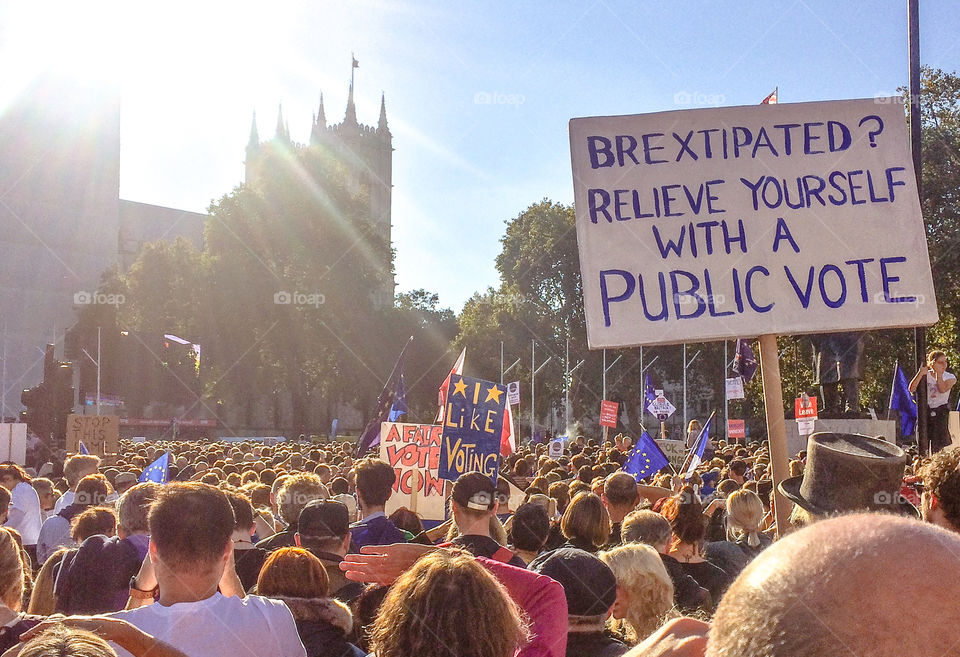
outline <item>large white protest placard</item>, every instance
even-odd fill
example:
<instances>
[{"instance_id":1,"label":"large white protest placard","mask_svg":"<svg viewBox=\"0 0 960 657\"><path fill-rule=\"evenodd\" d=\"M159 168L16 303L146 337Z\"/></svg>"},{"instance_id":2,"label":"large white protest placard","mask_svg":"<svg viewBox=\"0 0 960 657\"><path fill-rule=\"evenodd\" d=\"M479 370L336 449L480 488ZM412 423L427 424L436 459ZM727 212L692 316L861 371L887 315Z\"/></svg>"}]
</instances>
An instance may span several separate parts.
<instances>
[{"instance_id":1,"label":"large white protest placard","mask_svg":"<svg viewBox=\"0 0 960 657\"><path fill-rule=\"evenodd\" d=\"M24 423L0 423L0 461L11 461L25 466L26 460L27 438L27 425Z\"/></svg>"},{"instance_id":2,"label":"large white protest placard","mask_svg":"<svg viewBox=\"0 0 960 657\"><path fill-rule=\"evenodd\" d=\"M902 103L896 98L686 110L643 115L572 119L570 127L577 229L589 346L595 348L681 343L763 334L794 334L934 324L938 317Z\"/></svg>"}]
</instances>

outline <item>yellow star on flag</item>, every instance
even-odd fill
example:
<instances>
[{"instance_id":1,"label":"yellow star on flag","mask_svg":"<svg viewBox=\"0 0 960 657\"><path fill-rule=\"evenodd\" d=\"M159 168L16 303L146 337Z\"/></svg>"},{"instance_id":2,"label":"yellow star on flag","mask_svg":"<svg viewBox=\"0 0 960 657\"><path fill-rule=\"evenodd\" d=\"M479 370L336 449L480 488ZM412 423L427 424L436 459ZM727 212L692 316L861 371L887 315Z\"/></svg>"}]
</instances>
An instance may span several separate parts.
<instances>
[{"instance_id":1,"label":"yellow star on flag","mask_svg":"<svg viewBox=\"0 0 960 657\"><path fill-rule=\"evenodd\" d=\"M492 398L496 403L500 403L500 396L504 392L498 386L494 385L489 389L485 402L489 402Z\"/></svg>"},{"instance_id":2,"label":"yellow star on flag","mask_svg":"<svg viewBox=\"0 0 960 657\"><path fill-rule=\"evenodd\" d=\"M462 379L454 384L454 395L459 393L464 397L466 397L467 384Z\"/></svg>"}]
</instances>

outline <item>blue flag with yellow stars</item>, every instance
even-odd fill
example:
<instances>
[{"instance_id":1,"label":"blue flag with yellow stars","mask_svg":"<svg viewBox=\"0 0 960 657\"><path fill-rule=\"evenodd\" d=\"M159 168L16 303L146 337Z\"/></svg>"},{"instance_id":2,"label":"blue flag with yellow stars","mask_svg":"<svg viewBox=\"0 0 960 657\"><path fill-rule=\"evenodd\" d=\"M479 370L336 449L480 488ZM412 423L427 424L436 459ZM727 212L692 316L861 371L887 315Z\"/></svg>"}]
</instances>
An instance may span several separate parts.
<instances>
[{"instance_id":1,"label":"blue flag with yellow stars","mask_svg":"<svg viewBox=\"0 0 960 657\"><path fill-rule=\"evenodd\" d=\"M443 421L439 471L440 478L454 482L464 473L478 471L486 475L496 482L499 463L501 437L503 428L506 399L505 386L492 382L451 374Z\"/></svg>"},{"instance_id":2,"label":"blue flag with yellow stars","mask_svg":"<svg viewBox=\"0 0 960 657\"><path fill-rule=\"evenodd\" d=\"M169 452L164 452L164 454L157 459L146 468L140 476L138 482L151 482L161 484L167 483L169 479Z\"/></svg>"},{"instance_id":3,"label":"blue flag with yellow stars","mask_svg":"<svg viewBox=\"0 0 960 657\"><path fill-rule=\"evenodd\" d=\"M669 460L654 440L645 430L638 440L637 444L629 454L627 460L622 467L623 471L634 476L638 482L659 471L669 465Z\"/></svg>"}]
</instances>

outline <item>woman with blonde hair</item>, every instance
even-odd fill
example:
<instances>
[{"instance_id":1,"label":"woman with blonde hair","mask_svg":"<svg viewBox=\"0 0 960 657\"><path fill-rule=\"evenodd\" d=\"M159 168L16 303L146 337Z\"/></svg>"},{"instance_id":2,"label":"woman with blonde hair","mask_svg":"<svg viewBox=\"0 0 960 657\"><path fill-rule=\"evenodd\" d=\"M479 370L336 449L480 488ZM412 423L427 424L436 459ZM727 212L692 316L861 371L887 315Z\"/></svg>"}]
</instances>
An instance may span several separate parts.
<instances>
[{"instance_id":1,"label":"woman with blonde hair","mask_svg":"<svg viewBox=\"0 0 960 657\"><path fill-rule=\"evenodd\" d=\"M771 544L772 540L761 532L761 524L764 518L765 511L761 498L755 493L746 489L741 489L731 494L727 499L726 505L727 539L737 544L747 557L749 561Z\"/></svg>"},{"instance_id":2,"label":"woman with blonde hair","mask_svg":"<svg viewBox=\"0 0 960 657\"><path fill-rule=\"evenodd\" d=\"M657 550L647 545L635 543L617 547L599 554L599 558L611 568L617 580L617 597L612 609L611 629L620 634L631 644L639 643L659 628L666 619L673 606L674 590L672 581Z\"/></svg>"},{"instance_id":3,"label":"woman with blonde hair","mask_svg":"<svg viewBox=\"0 0 960 657\"><path fill-rule=\"evenodd\" d=\"M442 550L424 556L394 582L382 603L371 633L372 653L380 657L449 657L512 657L528 638L527 627L516 606L500 583L470 555L458 551Z\"/></svg>"},{"instance_id":4,"label":"woman with blonde hair","mask_svg":"<svg viewBox=\"0 0 960 657\"><path fill-rule=\"evenodd\" d=\"M593 493L587 492L581 492L575 496L563 514L560 525L563 535L567 540L567 546L577 548L594 554L609 541L612 526L608 512L600 497Z\"/></svg>"},{"instance_id":5,"label":"woman with blonde hair","mask_svg":"<svg viewBox=\"0 0 960 657\"><path fill-rule=\"evenodd\" d=\"M26 581L23 553L12 532L0 526L0 653L17 644L21 635L44 619L39 616L32 616L22 613L23 597Z\"/></svg>"}]
</instances>

